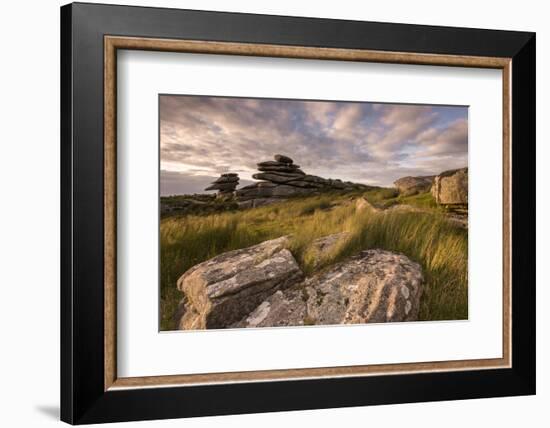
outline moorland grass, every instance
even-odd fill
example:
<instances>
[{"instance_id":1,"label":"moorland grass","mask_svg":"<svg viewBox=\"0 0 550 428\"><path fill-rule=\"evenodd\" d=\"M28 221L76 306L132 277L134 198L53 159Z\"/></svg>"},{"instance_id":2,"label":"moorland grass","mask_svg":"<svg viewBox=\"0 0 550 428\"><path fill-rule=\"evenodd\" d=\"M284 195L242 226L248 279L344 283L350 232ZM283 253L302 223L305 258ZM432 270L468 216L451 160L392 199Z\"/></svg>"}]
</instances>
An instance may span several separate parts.
<instances>
[{"instance_id":1,"label":"moorland grass","mask_svg":"<svg viewBox=\"0 0 550 428\"><path fill-rule=\"evenodd\" d=\"M383 188L368 192L364 195L369 201L372 204L377 207L385 209L395 205L402 204L414 207L437 212L443 212L446 210L437 204L431 193L427 192L414 195L406 196L399 195L396 189L386 188Z\"/></svg>"},{"instance_id":2,"label":"moorland grass","mask_svg":"<svg viewBox=\"0 0 550 428\"><path fill-rule=\"evenodd\" d=\"M377 248L400 252L422 265L425 277L425 284L420 313L420 320L467 319L467 232L449 223L436 208L431 212L416 212L357 210L354 201L358 194L325 194L317 196L293 199L273 205L240 211L234 211L204 216L194 215L166 218L161 221L160 235L161 245L161 329L166 330L175 328L172 318L182 294L176 288L176 281L189 267L227 251L242 248L285 235L291 235L291 251L306 274L325 268L363 250ZM316 238L339 232L349 232L330 253L324 253L322 262L314 267L309 245ZM378 203L387 199L395 199L395 195L389 192L382 196L369 194L377 190L366 193L368 199L378 198ZM428 197L422 195L413 199L426 207L432 207Z\"/></svg>"}]
</instances>

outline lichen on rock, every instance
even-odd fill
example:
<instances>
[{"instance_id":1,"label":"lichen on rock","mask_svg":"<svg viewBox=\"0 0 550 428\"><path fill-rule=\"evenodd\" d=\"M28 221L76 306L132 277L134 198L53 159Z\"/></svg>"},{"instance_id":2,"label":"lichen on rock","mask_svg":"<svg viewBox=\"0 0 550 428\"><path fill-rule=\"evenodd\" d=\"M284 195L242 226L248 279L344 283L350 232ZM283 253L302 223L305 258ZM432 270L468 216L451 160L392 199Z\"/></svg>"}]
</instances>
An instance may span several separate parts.
<instances>
[{"instance_id":1,"label":"lichen on rock","mask_svg":"<svg viewBox=\"0 0 550 428\"><path fill-rule=\"evenodd\" d=\"M179 323L179 329L276 327L283 326L347 324L417 320L423 283L422 267L403 255L378 249L368 250L304 279L302 272L288 248L289 242L288 237L281 237L245 249L228 252L200 264L187 271L178 281L178 288L185 294L178 312L181 316ZM346 238L346 234L336 234L317 241L318 246L333 245Z\"/></svg>"},{"instance_id":2,"label":"lichen on rock","mask_svg":"<svg viewBox=\"0 0 550 428\"><path fill-rule=\"evenodd\" d=\"M449 205L468 205L468 168L460 168L462 169L451 170L443 172L436 177L432 189L432 195L438 204Z\"/></svg>"},{"instance_id":3,"label":"lichen on rock","mask_svg":"<svg viewBox=\"0 0 550 428\"><path fill-rule=\"evenodd\" d=\"M184 314L179 321L179 329L223 328L227 327L251 312L265 299L279 289L293 284L302 277L302 272L293 256L287 248L289 241L287 237L281 237L244 249L227 252L194 266L183 274L177 282L177 287L184 294L179 311Z\"/></svg>"}]
</instances>

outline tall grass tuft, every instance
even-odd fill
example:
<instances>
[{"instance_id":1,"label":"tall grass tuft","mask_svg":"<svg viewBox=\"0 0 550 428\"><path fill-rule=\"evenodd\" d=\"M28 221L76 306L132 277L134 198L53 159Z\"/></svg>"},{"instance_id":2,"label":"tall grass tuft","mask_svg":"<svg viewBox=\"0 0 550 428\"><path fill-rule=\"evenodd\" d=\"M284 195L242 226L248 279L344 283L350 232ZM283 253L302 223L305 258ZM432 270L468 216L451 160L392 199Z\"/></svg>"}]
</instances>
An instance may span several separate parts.
<instances>
[{"instance_id":1,"label":"tall grass tuft","mask_svg":"<svg viewBox=\"0 0 550 428\"><path fill-rule=\"evenodd\" d=\"M311 274L367 249L378 248L400 252L422 265L425 276L424 296L421 303L420 320L467 319L467 259L468 255L467 232L447 222L440 212L417 212L356 210L354 199L357 195L325 194L324 195L293 199L278 204L241 211L227 212L205 216L191 216L166 218L161 221L160 233L161 247L161 330L175 328L171 319L182 296L176 288L176 281L185 271L196 264L227 251L242 248L285 235L291 235L291 251L306 274ZM338 232L349 232L330 252L324 252L321 263L314 263L309 246L315 239ZM381 196L392 197L389 193Z\"/></svg>"}]
</instances>

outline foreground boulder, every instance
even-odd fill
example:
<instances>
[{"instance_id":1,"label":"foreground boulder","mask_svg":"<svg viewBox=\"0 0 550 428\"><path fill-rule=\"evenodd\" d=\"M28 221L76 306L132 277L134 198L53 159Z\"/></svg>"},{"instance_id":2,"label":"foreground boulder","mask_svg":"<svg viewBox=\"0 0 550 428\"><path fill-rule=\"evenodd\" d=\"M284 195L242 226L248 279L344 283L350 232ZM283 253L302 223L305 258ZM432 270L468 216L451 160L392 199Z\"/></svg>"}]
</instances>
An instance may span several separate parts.
<instances>
[{"instance_id":1,"label":"foreground boulder","mask_svg":"<svg viewBox=\"0 0 550 428\"><path fill-rule=\"evenodd\" d=\"M236 328L275 327L290 326L312 325L307 316L307 305L305 304L304 295L302 291L294 287L285 291L279 290L265 300L253 311L231 327Z\"/></svg>"},{"instance_id":2,"label":"foreground boulder","mask_svg":"<svg viewBox=\"0 0 550 428\"><path fill-rule=\"evenodd\" d=\"M402 196L410 196L430 191L432 184L434 180L434 176L421 176L415 177L409 176L398 179L393 183L398 190Z\"/></svg>"},{"instance_id":3,"label":"foreground boulder","mask_svg":"<svg viewBox=\"0 0 550 428\"><path fill-rule=\"evenodd\" d=\"M308 295L307 306L308 317L317 325L326 324L348 324L378 322L389 322L417 320L423 280L421 267L403 255L381 250L368 250L346 262L336 265L327 272L315 276L306 280L304 285Z\"/></svg>"},{"instance_id":4,"label":"foreground boulder","mask_svg":"<svg viewBox=\"0 0 550 428\"><path fill-rule=\"evenodd\" d=\"M432 189L432 195L438 204L449 205L468 205L468 168L463 168L461 169L451 170L443 172L435 177L434 183Z\"/></svg>"},{"instance_id":5,"label":"foreground boulder","mask_svg":"<svg viewBox=\"0 0 550 428\"><path fill-rule=\"evenodd\" d=\"M179 317L178 328L183 329L225 328L238 321L251 312L262 302L275 292L299 281L302 277L302 272L293 256L287 248L289 242L287 237L281 237L248 248L227 252L194 266L182 275L177 282L177 288L185 294L178 310Z\"/></svg>"},{"instance_id":6,"label":"foreground boulder","mask_svg":"<svg viewBox=\"0 0 550 428\"><path fill-rule=\"evenodd\" d=\"M412 321L418 318L423 279L421 267L403 255L376 249L365 251L354 257L287 289L280 289L262 302L250 313L232 327L266 327L308 325L326 325Z\"/></svg>"}]
</instances>

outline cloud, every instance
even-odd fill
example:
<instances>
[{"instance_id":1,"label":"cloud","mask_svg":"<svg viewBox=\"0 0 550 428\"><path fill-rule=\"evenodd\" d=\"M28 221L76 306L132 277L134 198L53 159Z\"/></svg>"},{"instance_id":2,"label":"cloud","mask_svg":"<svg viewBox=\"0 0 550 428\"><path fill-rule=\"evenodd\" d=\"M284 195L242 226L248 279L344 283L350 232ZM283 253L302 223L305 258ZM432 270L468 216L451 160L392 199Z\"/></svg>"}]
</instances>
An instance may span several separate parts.
<instances>
[{"instance_id":1,"label":"cloud","mask_svg":"<svg viewBox=\"0 0 550 428\"><path fill-rule=\"evenodd\" d=\"M361 104L357 103L349 103L338 109L338 113L335 117L332 127L333 130L338 131L344 131L353 130L363 118L363 110Z\"/></svg>"},{"instance_id":2,"label":"cloud","mask_svg":"<svg viewBox=\"0 0 550 428\"><path fill-rule=\"evenodd\" d=\"M438 114L433 107L427 106L393 105L385 106L381 109L380 123L382 127L382 131L378 141L373 146L374 151L380 158L388 158L414 144L419 135L432 125L437 122Z\"/></svg>"},{"instance_id":3,"label":"cloud","mask_svg":"<svg viewBox=\"0 0 550 428\"><path fill-rule=\"evenodd\" d=\"M162 96L160 100L161 168L165 171L161 176L163 191L198 193L211 178L225 172L236 172L246 181L256 172L256 163L271 159L276 152L289 155L308 173L329 177L382 185L388 185L401 176L419 174L434 174L451 167L464 166L467 161L467 107L458 107L341 102L331 101L325 102L276 99L255 99L199 96Z\"/></svg>"},{"instance_id":4,"label":"cloud","mask_svg":"<svg viewBox=\"0 0 550 428\"><path fill-rule=\"evenodd\" d=\"M468 124L466 119L457 119L444 128L439 128L431 127L424 131L417 137L416 142L427 154L435 155L440 154L462 154L467 153L468 145Z\"/></svg>"}]
</instances>

